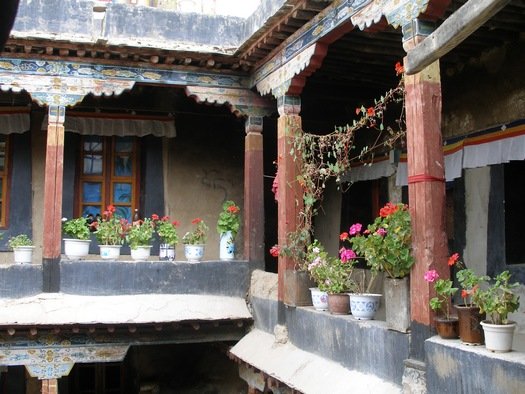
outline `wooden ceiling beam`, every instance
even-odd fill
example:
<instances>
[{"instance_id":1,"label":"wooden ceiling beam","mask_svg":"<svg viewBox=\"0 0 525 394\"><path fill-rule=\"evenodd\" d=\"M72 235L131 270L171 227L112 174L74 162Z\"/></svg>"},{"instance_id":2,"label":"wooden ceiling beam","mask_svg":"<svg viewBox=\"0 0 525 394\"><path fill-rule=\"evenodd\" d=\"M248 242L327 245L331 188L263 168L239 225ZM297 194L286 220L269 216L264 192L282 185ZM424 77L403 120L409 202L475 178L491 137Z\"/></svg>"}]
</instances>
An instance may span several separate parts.
<instances>
[{"instance_id":1,"label":"wooden ceiling beam","mask_svg":"<svg viewBox=\"0 0 525 394\"><path fill-rule=\"evenodd\" d=\"M461 7L444 21L439 27L419 44L407 53L405 64L405 71L407 75L418 73L456 47L505 6L510 0L470 0Z\"/></svg>"}]
</instances>

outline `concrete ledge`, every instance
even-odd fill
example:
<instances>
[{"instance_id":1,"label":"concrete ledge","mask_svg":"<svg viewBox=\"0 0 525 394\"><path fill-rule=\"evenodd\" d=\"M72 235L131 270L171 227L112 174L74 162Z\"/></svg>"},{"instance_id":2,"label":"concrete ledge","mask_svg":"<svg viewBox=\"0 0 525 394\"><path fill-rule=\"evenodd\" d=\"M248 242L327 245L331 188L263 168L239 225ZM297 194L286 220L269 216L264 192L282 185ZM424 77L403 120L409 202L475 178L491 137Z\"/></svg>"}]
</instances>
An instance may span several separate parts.
<instances>
[{"instance_id":1,"label":"concrete ledge","mask_svg":"<svg viewBox=\"0 0 525 394\"><path fill-rule=\"evenodd\" d=\"M498 394L523 393L525 386L525 353L513 351L508 353L492 353L483 346L468 346L463 344L458 340L445 340L438 337L432 337L425 342L426 360L426 376L428 393L485 393Z\"/></svg>"},{"instance_id":2,"label":"concrete ledge","mask_svg":"<svg viewBox=\"0 0 525 394\"><path fill-rule=\"evenodd\" d=\"M285 320L290 342L298 348L341 364L345 368L373 375L401 386L404 369L404 360L409 358L409 344L410 334L401 333L389 330L384 321L358 321L350 315L332 315L327 312L317 311L312 307L284 307L285 313ZM254 317L255 327L272 335L277 321L279 304L277 300L264 297L264 293L259 292L256 297L252 294L250 300Z\"/></svg>"},{"instance_id":3,"label":"concrete ledge","mask_svg":"<svg viewBox=\"0 0 525 394\"><path fill-rule=\"evenodd\" d=\"M306 351L311 352L332 360L341 364L346 368L374 375L401 386L404 367L404 360L409 358L409 344L410 334L388 330L386 322L382 321L358 321L350 315L332 315L327 312L317 311L312 307L286 308L286 324L288 329L290 340L294 345Z\"/></svg>"},{"instance_id":4,"label":"concrete ledge","mask_svg":"<svg viewBox=\"0 0 525 394\"><path fill-rule=\"evenodd\" d=\"M17 298L30 296L41 293L43 289L42 265L24 264L10 264L12 265L0 266L0 298Z\"/></svg>"},{"instance_id":5,"label":"concrete ledge","mask_svg":"<svg viewBox=\"0 0 525 394\"><path fill-rule=\"evenodd\" d=\"M137 294L210 294L246 298L249 284L250 267L248 261L209 261L198 263L154 261L135 262L131 261L69 261L60 261L60 291L63 293L83 295L114 295Z\"/></svg>"},{"instance_id":6,"label":"concrete ledge","mask_svg":"<svg viewBox=\"0 0 525 394\"><path fill-rule=\"evenodd\" d=\"M0 325L11 326L36 326L40 325L47 326L74 324L138 324L191 321L251 320L252 317L248 310L245 299L238 297L232 297L201 295L132 295L110 296L82 296L57 293L43 293L36 296L17 299L0 299Z\"/></svg>"},{"instance_id":7,"label":"concrete ledge","mask_svg":"<svg viewBox=\"0 0 525 394\"><path fill-rule=\"evenodd\" d=\"M273 335L257 330L253 330L236 344L230 351L237 358L251 365L290 387L304 393L322 393L341 394L350 392L356 394L382 393L386 394L401 393L401 389L396 385L380 379L375 376L347 369L337 363L301 349L290 343L276 343Z\"/></svg>"}]
</instances>

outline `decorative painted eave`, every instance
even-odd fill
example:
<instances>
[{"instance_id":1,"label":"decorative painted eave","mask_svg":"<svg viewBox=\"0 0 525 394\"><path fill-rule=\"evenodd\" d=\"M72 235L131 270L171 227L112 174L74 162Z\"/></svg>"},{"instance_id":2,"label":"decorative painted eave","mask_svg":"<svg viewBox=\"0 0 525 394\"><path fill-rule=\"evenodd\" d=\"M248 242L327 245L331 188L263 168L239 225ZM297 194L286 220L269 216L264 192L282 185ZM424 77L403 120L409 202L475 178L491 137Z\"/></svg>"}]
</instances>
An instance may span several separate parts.
<instances>
[{"instance_id":1,"label":"decorative painted eave","mask_svg":"<svg viewBox=\"0 0 525 394\"><path fill-rule=\"evenodd\" d=\"M245 77L237 75L227 75L216 73L192 71L177 69L153 69L145 68L56 61L45 61L33 59L0 58L0 88L5 91L10 90L16 91L25 90L41 105L51 105L72 106L82 100L87 94L102 95L120 94L127 89L131 89L136 82L180 86L197 86L232 87L239 88L247 86L248 82Z\"/></svg>"},{"instance_id":2,"label":"decorative painted eave","mask_svg":"<svg viewBox=\"0 0 525 394\"><path fill-rule=\"evenodd\" d=\"M421 14L426 12L431 0L335 0L333 4L289 38L284 46L277 52L270 55L271 59L261 61L261 65L252 76L251 86L256 86L263 95L271 92L276 96L290 93L286 89L294 85L292 79L298 77L303 71L313 53L312 48L317 43L326 41L330 42L334 34L346 24L357 26L362 30L369 28L380 21L384 15L390 25L395 27L408 25ZM433 2L437 4L436 9L440 12L445 1L438 0Z\"/></svg>"},{"instance_id":3,"label":"decorative painted eave","mask_svg":"<svg viewBox=\"0 0 525 394\"><path fill-rule=\"evenodd\" d=\"M199 103L210 103L220 105L228 105L232 113L237 116L268 116L276 111L276 104L270 100L259 96L250 90L246 89L225 88L217 87L189 86L185 90L187 95Z\"/></svg>"}]
</instances>

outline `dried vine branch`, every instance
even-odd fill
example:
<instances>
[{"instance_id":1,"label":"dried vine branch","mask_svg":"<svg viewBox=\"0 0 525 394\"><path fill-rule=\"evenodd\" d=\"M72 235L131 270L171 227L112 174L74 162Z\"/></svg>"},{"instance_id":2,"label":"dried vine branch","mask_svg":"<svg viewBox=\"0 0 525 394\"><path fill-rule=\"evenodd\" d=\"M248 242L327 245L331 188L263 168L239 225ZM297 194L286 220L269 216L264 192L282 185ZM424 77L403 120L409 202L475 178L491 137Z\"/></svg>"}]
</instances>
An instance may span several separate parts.
<instances>
[{"instance_id":1,"label":"dried vine branch","mask_svg":"<svg viewBox=\"0 0 525 394\"><path fill-rule=\"evenodd\" d=\"M281 245L280 254L293 258L299 269L304 269L306 262L304 260L306 247L311 241L313 233L313 219L318 212L319 203L322 202L324 190L329 179L334 179L340 186L344 184L341 177L350 171L353 163L362 162L371 165L376 154L397 147L406 135L404 107L404 83L402 66L398 63L396 67L396 73L401 76L399 83L395 88L391 89L378 99L374 100L374 105L367 108L363 106L356 108L356 115L362 115L350 125L336 127L334 131L328 134L322 135L304 132L295 134L291 144L290 154L297 163L299 170L297 181L303 190L303 207L300 213L298 226L295 231L288 234L286 245ZM364 146L356 153L355 137L357 130L378 130L377 135L370 144ZM385 112L388 106L395 103L401 104L401 111L395 123L395 128L390 125L385 125Z\"/></svg>"}]
</instances>

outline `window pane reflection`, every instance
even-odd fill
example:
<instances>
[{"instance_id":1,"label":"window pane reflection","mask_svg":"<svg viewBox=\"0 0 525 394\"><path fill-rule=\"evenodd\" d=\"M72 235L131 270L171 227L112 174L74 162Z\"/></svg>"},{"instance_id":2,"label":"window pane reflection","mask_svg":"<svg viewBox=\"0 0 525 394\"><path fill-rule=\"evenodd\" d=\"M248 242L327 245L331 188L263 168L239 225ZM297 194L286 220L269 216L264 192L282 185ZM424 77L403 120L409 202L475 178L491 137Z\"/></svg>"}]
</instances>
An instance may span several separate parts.
<instances>
[{"instance_id":1,"label":"window pane reflection","mask_svg":"<svg viewBox=\"0 0 525 394\"><path fill-rule=\"evenodd\" d=\"M102 184L97 182L84 182L82 188L83 186L83 191L82 198L84 202L101 202L102 200Z\"/></svg>"}]
</instances>

